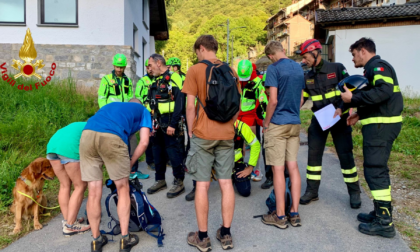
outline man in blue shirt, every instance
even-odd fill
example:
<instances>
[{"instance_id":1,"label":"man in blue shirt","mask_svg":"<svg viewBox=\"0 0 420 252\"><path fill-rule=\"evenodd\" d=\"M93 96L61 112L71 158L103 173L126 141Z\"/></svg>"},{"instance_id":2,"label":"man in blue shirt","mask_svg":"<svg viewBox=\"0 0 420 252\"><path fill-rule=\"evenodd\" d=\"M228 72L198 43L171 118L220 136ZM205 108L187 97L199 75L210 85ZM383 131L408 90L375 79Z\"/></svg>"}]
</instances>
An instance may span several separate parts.
<instances>
[{"instance_id":1,"label":"man in blue shirt","mask_svg":"<svg viewBox=\"0 0 420 252\"><path fill-rule=\"evenodd\" d=\"M266 164L272 166L273 172L275 196L276 196L276 211L267 215L263 215L262 222L268 225L272 225L283 229L288 227L288 220L293 227L301 226L300 218L298 210L301 186L301 180L297 162L297 158L300 141L299 135L300 129L300 108L303 102L303 90L305 87L304 74L302 69L299 64L287 58L280 41L270 41L265 48L265 54L274 63L268 67L267 72L265 86L269 88L270 97L266 113L266 117L264 123L264 143L266 154ZM284 176L285 164L288 169L292 186L291 190L293 203L289 214L285 217L285 178Z\"/></svg>"},{"instance_id":2,"label":"man in blue shirt","mask_svg":"<svg viewBox=\"0 0 420 252\"><path fill-rule=\"evenodd\" d=\"M128 229L130 209L129 185L128 180L131 168L138 159L146 150L149 142L149 135L152 129L151 116L149 111L142 105L138 99L133 99L128 103L121 103L117 102L108 104L104 106L92 117L88 121L83 131L80 142L80 161L82 180L88 182L89 193L87 207L87 212L92 231L92 235L94 239L91 244L91 251L102 251L102 247L107 243L107 237L100 234L99 227L101 214L102 178L103 180L102 167L105 164L109 176L114 182L117 188L118 198L117 210L120 223L122 238L120 242L121 249L129 250L138 243L139 239L136 235L128 233ZM135 151L131 159L129 155L129 140L130 136L140 131L140 142Z\"/></svg>"}]
</instances>

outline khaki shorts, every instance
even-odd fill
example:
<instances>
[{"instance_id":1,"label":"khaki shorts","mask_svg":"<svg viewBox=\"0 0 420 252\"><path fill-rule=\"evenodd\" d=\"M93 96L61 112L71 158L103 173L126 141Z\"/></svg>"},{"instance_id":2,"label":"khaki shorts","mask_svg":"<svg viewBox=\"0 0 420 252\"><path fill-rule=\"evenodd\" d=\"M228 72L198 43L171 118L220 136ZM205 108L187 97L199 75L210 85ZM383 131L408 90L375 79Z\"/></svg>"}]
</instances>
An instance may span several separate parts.
<instances>
[{"instance_id":1,"label":"khaki shorts","mask_svg":"<svg viewBox=\"0 0 420 252\"><path fill-rule=\"evenodd\" d=\"M80 154L80 164L82 181L97 181L103 179L103 174L102 167L104 164L111 180L118 180L124 178L128 178L130 174L130 159L127 145L124 142L119 136L108 133L104 133L88 130L84 130L81 137L79 150Z\"/></svg>"},{"instance_id":2,"label":"khaki shorts","mask_svg":"<svg viewBox=\"0 0 420 252\"><path fill-rule=\"evenodd\" d=\"M186 166L189 174L191 174L194 180L199 181L210 181L212 167L214 167L217 179L231 179L234 163L234 144L233 140L207 140L199 138L193 135L190 148L186 162Z\"/></svg>"},{"instance_id":3,"label":"khaki shorts","mask_svg":"<svg viewBox=\"0 0 420 252\"><path fill-rule=\"evenodd\" d=\"M278 125L270 123L268 131L264 134L264 146L266 154L266 165L280 166L284 166L286 161L297 161L297 157L300 144L300 139L299 135L300 131L300 124L296 124Z\"/></svg>"}]
</instances>

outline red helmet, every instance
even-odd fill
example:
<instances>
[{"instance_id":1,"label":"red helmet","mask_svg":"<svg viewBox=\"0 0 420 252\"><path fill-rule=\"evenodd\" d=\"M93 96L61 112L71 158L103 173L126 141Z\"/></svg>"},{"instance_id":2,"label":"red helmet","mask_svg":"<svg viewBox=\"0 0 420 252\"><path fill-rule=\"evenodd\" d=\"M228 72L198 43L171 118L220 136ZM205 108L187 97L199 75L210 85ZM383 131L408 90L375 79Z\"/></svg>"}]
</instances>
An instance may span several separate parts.
<instances>
[{"instance_id":1,"label":"red helmet","mask_svg":"<svg viewBox=\"0 0 420 252\"><path fill-rule=\"evenodd\" d=\"M314 39L311 39L307 40L301 45L300 50L296 52L297 54L304 55L304 54L318 49L322 49L322 45L321 44L318 40Z\"/></svg>"}]
</instances>

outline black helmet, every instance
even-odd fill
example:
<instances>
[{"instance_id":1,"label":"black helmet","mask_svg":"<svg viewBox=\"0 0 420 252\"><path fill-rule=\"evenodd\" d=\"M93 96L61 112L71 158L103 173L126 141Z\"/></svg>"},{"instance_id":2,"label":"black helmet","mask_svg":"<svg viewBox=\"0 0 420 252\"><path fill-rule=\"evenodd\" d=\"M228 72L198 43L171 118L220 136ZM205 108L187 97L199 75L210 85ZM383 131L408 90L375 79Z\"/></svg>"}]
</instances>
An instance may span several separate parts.
<instances>
[{"instance_id":1,"label":"black helmet","mask_svg":"<svg viewBox=\"0 0 420 252\"><path fill-rule=\"evenodd\" d=\"M342 92L345 92L344 87L345 86L352 92L356 91L354 90L359 90L363 89L368 86L369 82L367 78L361 75L353 75L347 77L338 83L336 88Z\"/></svg>"}]
</instances>

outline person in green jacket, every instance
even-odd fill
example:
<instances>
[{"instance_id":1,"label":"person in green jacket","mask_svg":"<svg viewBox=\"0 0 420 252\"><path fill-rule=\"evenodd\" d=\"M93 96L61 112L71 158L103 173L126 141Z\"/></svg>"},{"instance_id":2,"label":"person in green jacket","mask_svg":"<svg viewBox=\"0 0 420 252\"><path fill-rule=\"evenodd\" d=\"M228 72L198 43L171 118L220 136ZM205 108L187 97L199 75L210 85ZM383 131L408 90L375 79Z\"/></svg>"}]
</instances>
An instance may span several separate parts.
<instances>
[{"instance_id":1,"label":"person in green jacket","mask_svg":"<svg viewBox=\"0 0 420 252\"><path fill-rule=\"evenodd\" d=\"M142 77L136 84L135 97L140 100L145 107L150 111L148 104L147 96L150 85L154 82L154 78L155 77L150 74L149 59L147 59L145 63L147 74Z\"/></svg>"},{"instance_id":2,"label":"person in green jacket","mask_svg":"<svg viewBox=\"0 0 420 252\"><path fill-rule=\"evenodd\" d=\"M103 77L101 81L100 87L98 90L98 103L100 108L109 103L114 102L128 102L134 96L133 89L133 85L131 80L125 75L124 71L127 65L127 59L125 55L121 54L116 54L113 59L114 70L109 74Z\"/></svg>"},{"instance_id":3,"label":"person in green jacket","mask_svg":"<svg viewBox=\"0 0 420 252\"><path fill-rule=\"evenodd\" d=\"M185 78L186 74L181 71L181 61L180 59L176 57L171 57L173 58L168 59L166 63L167 66L169 66L169 70L172 72L177 73L181 76L183 83L185 80Z\"/></svg>"}]
</instances>

